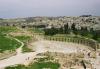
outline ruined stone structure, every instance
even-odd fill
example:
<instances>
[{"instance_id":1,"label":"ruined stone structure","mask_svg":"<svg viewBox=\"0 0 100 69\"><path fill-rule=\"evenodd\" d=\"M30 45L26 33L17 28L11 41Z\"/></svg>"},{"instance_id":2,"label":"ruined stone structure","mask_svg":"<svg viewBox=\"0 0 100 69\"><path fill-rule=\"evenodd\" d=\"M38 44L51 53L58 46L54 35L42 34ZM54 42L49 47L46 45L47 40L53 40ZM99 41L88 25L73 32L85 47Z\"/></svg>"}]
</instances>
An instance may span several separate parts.
<instances>
[{"instance_id":1,"label":"ruined stone structure","mask_svg":"<svg viewBox=\"0 0 100 69\"><path fill-rule=\"evenodd\" d=\"M58 36L52 37L46 37L45 35L44 39L49 40L53 41L51 40L56 41L71 42L81 44L92 47L94 50L99 49L100 49L100 47L99 43L91 39L79 38L69 38L71 37L63 38Z\"/></svg>"}]
</instances>

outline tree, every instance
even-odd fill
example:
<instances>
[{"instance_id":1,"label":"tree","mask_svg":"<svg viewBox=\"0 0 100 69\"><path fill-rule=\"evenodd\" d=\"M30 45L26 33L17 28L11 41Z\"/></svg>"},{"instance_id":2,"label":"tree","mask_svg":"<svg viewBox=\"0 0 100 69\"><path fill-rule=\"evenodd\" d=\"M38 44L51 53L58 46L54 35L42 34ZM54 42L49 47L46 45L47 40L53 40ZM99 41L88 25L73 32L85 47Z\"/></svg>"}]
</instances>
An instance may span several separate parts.
<instances>
[{"instance_id":1,"label":"tree","mask_svg":"<svg viewBox=\"0 0 100 69\"><path fill-rule=\"evenodd\" d=\"M100 37L100 30L95 30L93 34L93 39L98 40Z\"/></svg>"},{"instance_id":2,"label":"tree","mask_svg":"<svg viewBox=\"0 0 100 69\"><path fill-rule=\"evenodd\" d=\"M90 28L90 34L94 35L95 33L94 29L92 28Z\"/></svg>"},{"instance_id":3,"label":"tree","mask_svg":"<svg viewBox=\"0 0 100 69\"><path fill-rule=\"evenodd\" d=\"M79 31L80 30L76 29L72 32L76 35L78 35Z\"/></svg>"},{"instance_id":4,"label":"tree","mask_svg":"<svg viewBox=\"0 0 100 69\"><path fill-rule=\"evenodd\" d=\"M73 31L77 28L75 28L75 24L74 22L71 26L71 28Z\"/></svg>"},{"instance_id":5,"label":"tree","mask_svg":"<svg viewBox=\"0 0 100 69\"><path fill-rule=\"evenodd\" d=\"M78 33L78 29L74 26L76 26L74 22L71 26L72 33L73 32L76 36Z\"/></svg>"},{"instance_id":6,"label":"tree","mask_svg":"<svg viewBox=\"0 0 100 69\"><path fill-rule=\"evenodd\" d=\"M58 30L56 28L52 27L51 30L51 35L54 35L58 33Z\"/></svg>"},{"instance_id":7,"label":"tree","mask_svg":"<svg viewBox=\"0 0 100 69\"><path fill-rule=\"evenodd\" d=\"M64 30L62 26L60 29L59 27L58 33L63 34L64 32Z\"/></svg>"},{"instance_id":8,"label":"tree","mask_svg":"<svg viewBox=\"0 0 100 69\"><path fill-rule=\"evenodd\" d=\"M87 36L89 33L88 29L86 28L88 27L82 27L81 26L80 35L85 36Z\"/></svg>"},{"instance_id":9,"label":"tree","mask_svg":"<svg viewBox=\"0 0 100 69\"><path fill-rule=\"evenodd\" d=\"M69 26L68 23L64 25L64 34L69 34L70 32Z\"/></svg>"},{"instance_id":10,"label":"tree","mask_svg":"<svg viewBox=\"0 0 100 69\"><path fill-rule=\"evenodd\" d=\"M45 35L54 35L58 33L58 30L56 28L52 27L49 29L44 29Z\"/></svg>"}]
</instances>

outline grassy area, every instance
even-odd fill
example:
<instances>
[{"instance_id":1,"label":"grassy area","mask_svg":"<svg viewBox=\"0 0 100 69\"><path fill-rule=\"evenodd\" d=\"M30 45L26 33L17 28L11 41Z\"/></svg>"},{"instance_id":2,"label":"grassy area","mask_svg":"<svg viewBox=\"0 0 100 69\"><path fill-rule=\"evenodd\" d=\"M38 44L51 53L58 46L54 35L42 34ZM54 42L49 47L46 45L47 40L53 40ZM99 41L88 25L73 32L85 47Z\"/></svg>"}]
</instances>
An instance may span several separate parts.
<instances>
[{"instance_id":1,"label":"grassy area","mask_svg":"<svg viewBox=\"0 0 100 69\"><path fill-rule=\"evenodd\" d=\"M44 33L44 31L42 29L36 28L32 30L35 32L38 33Z\"/></svg>"},{"instance_id":2,"label":"grassy area","mask_svg":"<svg viewBox=\"0 0 100 69\"><path fill-rule=\"evenodd\" d=\"M16 40L12 38L8 38L6 35L10 32L12 32L18 30L14 27L0 27L0 52L2 52L8 50L14 50L20 46L20 43L16 41Z\"/></svg>"},{"instance_id":3,"label":"grassy area","mask_svg":"<svg viewBox=\"0 0 100 69\"><path fill-rule=\"evenodd\" d=\"M44 33L44 31L42 29L38 28L30 28L29 31L36 33Z\"/></svg>"},{"instance_id":4,"label":"grassy area","mask_svg":"<svg viewBox=\"0 0 100 69\"><path fill-rule=\"evenodd\" d=\"M28 48L27 45L24 45L24 47L22 47L23 52L32 52L32 49Z\"/></svg>"},{"instance_id":5,"label":"grassy area","mask_svg":"<svg viewBox=\"0 0 100 69\"><path fill-rule=\"evenodd\" d=\"M14 50L20 46L20 42L19 44L16 40L2 36L0 36L0 52L2 52L6 50Z\"/></svg>"},{"instance_id":6,"label":"grassy area","mask_svg":"<svg viewBox=\"0 0 100 69\"><path fill-rule=\"evenodd\" d=\"M38 63L40 62L36 62L31 65L27 67L23 66L25 65L20 65L13 67L8 67L4 69L44 69L42 68L49 69L57 69L61 66L57 63L50 62L46 62Z\"/></svg>"},{"instance_id":7,"label":"grassy area","mask_svg":"<svg viewBox=\"0 0 100 69\"><path fill-rule=\"evenodd\" d=\"M48 62L36 62L32 64L28 69L41 69L45 68L52 69L58 69L60 65L58 63Z\"/></svg>"},{"instance_id":8,"label":"grassy area","mask_svg":"<svg viewBox=\"0 0 100 69\"><path fill-rule=\"evenodd\" d=\"M25 43L31 39L30 36L16 36L14 37Z\"/></svg>"},{"instance_id":9,"label":"grassy area","mask_svg":"<svg viewBox=\"0 0 100 69\"><path fill-rule=\"evenodd\" d=\"M23 42L24 44L23 48L23 52L28 52L33 51L27 47L27 42L32 39L31 38L30 36L15 36L15 38L16 38Z\"/></svg>"},{"instance_id":10,"label":"grassy area","mask_svg":"<svg viewBox=\"0 0 100 69\"><path fill-rule=\"evenodd\" d=\"M4 69L28 69L23 65L18 65L14 67L7 67Z\"/></svg>"},{"instance_id":11,"label":"grassy area","mask_svg":"<svg viewBox=\"0 0 100 69\"><path fill-rule=\"evenodd\" d=\"M4 34L5 33L6 34L10 32L13 32L19 30L15 27L0 27L0 34Z\"/></svg>"}]
</instances>

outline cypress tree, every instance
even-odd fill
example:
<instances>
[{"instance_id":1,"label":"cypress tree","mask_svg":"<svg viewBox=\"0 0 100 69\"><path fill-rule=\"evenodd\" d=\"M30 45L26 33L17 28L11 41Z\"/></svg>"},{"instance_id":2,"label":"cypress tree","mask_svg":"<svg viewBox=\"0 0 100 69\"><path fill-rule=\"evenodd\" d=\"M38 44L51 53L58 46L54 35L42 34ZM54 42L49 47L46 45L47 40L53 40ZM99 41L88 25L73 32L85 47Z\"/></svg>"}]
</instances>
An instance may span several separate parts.
<instances>
[{"instance_id":1,"label":"cypress tree","mask_svg":"<svg viewBox=\"0 0 100 69\"><path fill-rule=\"evenodd\" d=\"M64 25L64 34L69 34L69 32L70 32L68 23Z\"/></svg>"}]
</instances>

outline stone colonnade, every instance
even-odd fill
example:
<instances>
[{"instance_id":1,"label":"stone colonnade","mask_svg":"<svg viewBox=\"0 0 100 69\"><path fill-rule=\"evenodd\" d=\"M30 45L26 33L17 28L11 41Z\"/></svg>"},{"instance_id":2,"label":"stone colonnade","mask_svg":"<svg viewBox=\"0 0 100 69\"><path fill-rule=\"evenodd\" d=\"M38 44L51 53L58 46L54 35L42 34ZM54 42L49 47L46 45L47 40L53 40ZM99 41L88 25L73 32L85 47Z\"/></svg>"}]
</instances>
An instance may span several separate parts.
<instances>
[{"instance_id":1,"label":"stone colonnade","mask_svg":"<svg viewBox=\"0 0 100 69\"><path fill-rule=\"evenodd\" d=\"M92 47L94 50L99 49L100 49L100 44L97 42L91 39L79 38L69 37L55 36L45 36L42 34L34 34L34 37L38 35L42 35L40 36L46 40L55 41L69 42L78 43L76 44L81 44Z\"/></svg>"}]
</instances>

